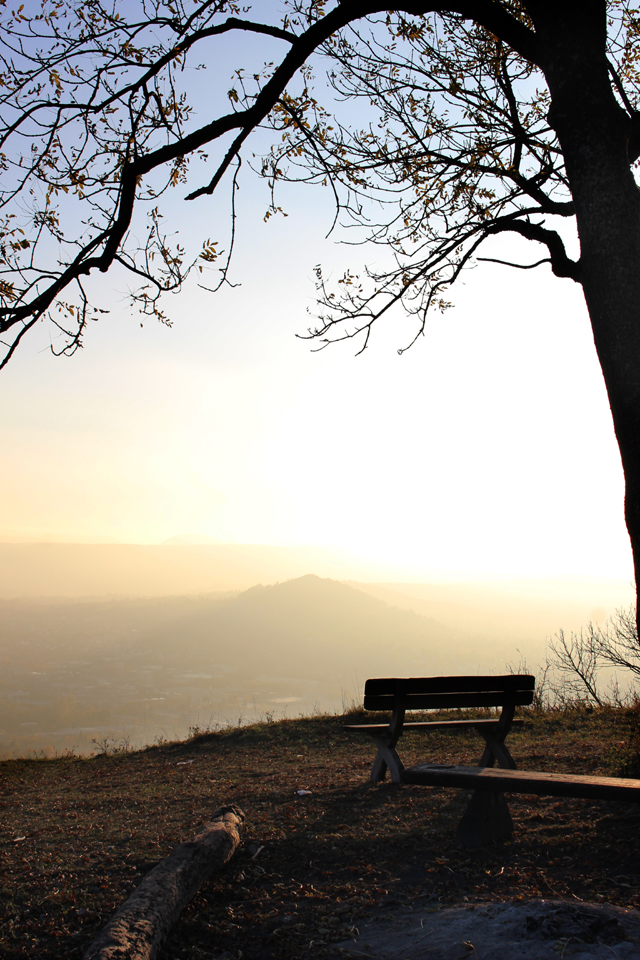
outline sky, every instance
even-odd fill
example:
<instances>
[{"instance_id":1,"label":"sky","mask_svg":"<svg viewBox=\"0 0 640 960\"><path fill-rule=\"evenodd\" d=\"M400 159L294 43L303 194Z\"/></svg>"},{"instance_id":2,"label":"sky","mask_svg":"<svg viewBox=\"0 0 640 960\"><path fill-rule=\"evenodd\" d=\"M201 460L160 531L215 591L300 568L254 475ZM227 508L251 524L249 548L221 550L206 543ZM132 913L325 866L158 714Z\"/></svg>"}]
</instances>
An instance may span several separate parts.
<instances>
[{"instance_id":1,"label":"sky","mask_svg":"<svg viewBox=\"0 0 640 960\"><path fill-rule=\"evenodd\" d=\"M623 478L607 400L580 288L571 281L554 279L547 265L535 271L514 271L486 262L467 272L450 296L455 308L432 316L423 337L401 357L396 351L411 339L412 324L400 312L380 326L363 356L351 342L314 353L311 342L298 338L312 321L315 264L335 278L362 255L326 236L334 213L325 190L287 187L282 200L288 216L262 221L268 201L267 187L245 170L238 198L239 232L232 276L241 286L212 295L191 282L170 303L171 329L132 314L125 301L127 279L116 271L93 281L94 294L109 311L87 333L84 349L71 358L51 356L48 331L40 328L0 375L1 540L84 540L156 543L183 533L242 543L309 544L337 547L389 564L417 579L581 575L631 579L631 556L623 520ZM174 198L171 210L182 231L227 242L227 197L187 205ZM533 261L541 255L523 244L523 257Z\"/></svg>"}]
</instances>

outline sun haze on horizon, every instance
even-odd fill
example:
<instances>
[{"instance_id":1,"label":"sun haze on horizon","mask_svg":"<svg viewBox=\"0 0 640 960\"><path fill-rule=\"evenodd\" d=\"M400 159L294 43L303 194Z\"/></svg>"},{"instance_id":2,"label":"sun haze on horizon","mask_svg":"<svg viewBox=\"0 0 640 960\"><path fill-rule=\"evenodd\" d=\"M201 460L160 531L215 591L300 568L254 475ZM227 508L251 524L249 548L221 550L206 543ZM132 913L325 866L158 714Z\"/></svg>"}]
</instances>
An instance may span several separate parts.
<instances>
[{"instance_id":1,"label":"sun haze on horizon","mask_svg":"<svg viewBox=\"0 0 640 960\"><path fill-rule=\"evenodd\" d=\"M268 187L244 170L237 204L238 232L231 279L243 286L209 294L190 281L170 305L173 329L132 316L123 304L127 280L118 270L89 279L92 297L108 312L88 328L84 348L71 358L54 358L43 326L0 374L0 401L4 410L0 494L6 508L0 521L0 541L60 540L151 544L186 535L247 544L304 545L347 550L371 563L425 577L538 577L576 575L629 579L634 573L623 514L623 477L608 404L582 295L572 281L553 278L547 265L525 273L487 263L466 271L450 295L455 308L429 316L424 337L400 357L396 351L414 337L414 323L400 310L376 326L370 347L357 358L355 343L339 344L317 353L295 334L305 334L314 305L314 265L320 262L328 280L381 252L339 246L325 235L333 217L327 192L283 185L282 202L288 216L263 222ZM228 233L227 196L185 205L176 192L165 211L172 228L222 240ZM492 252L510 254L522 240L496 240ZM221 72L233 69L233 49Z\"/></svg>"},{"instance_id":2,"label":"sun haze on horizon","mask_svg":"<svg viewBox=\"0 0 640 960\"><path fill-rule=\"evenodd\" d=\"M262 278L217 300L189 290L176 303L179 316L174 329L135 326L121 311L89 331L86 349L76 357L56 359L46 352L19 355L0 377L0 401L14 414L3 426L1 493L11 508L0 522L0 539L157 543L182 535L247 543L339 547L384 565L428 573L446 571L463 576L547 576L573 574L631 578L631 557L623 517L623 479L605 394L580 300L556 281L540 282L514 318L515 289L490 290L491 276L476 271L459 293L455 309L433 321L425 339L402 357L396 355L391 331L386 329L362 358L340 344L317 355L295 337L310 288L305 275L286 299L286 323L271 306L255 320ZM188 316L193 299L199 308Z\"/></svg>"}]
</instances>

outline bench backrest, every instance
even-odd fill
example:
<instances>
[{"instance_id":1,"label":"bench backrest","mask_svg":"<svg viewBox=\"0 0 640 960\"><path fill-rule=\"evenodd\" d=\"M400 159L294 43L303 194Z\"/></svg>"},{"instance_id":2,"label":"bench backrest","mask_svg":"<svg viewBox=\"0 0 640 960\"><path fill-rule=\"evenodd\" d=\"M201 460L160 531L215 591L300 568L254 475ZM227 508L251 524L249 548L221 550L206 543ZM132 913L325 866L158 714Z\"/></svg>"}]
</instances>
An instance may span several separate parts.
<instances>
[{"instance_id":1,"label":"bench backrest","mask_svg":"<svg viewBox=\"0 0 640 960\"><path fill-rule=\"evenodd\" d=\"M365 684L364 708L368 710L393 710L401 705L407 710L420 710L528 705L533 702L535 677L528 675L510 675L501 676L475 676L368 679Z\"/></svg>"}]
</instances>

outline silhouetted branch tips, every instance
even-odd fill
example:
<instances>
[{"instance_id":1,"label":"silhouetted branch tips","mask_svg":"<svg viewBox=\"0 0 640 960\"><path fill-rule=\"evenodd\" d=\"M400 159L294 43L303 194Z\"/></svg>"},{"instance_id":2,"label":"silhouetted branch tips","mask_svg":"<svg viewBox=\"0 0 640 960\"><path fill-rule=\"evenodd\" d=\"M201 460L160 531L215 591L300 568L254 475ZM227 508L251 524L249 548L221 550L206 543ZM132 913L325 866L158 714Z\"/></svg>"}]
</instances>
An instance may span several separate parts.
<instances>
[{"instance_id":1,"label":"silhouetted branch tips","mask_svg":"<svg viewBox=\"0 0 640 960\"><path fill-rule=\"evenodd\" d=\"M232 190L231 240L221 282L203 288L215 291L226 282L236 235L235 193L238 177L226 178L256 129L272 129L273 142L259 169L272 191L267 217L280 210L275 196L281 182L298 180L331 188L335 214L328 233L340 222L351 245L362 246L373 265L318 290L317 323L305 334L322 348L334 341L357 340L359 353L367 347L375 324L400 306L416 320L415 330L401 354L424 332L430 310L444 311L451 305L444 296L487 239L510 232L545 246L549 256L532 263L491 254L477 259L529 270L548 262L556 276L582 282L582 264L568 256L562 236L545 224L544 217L574 218L576 210L560 140L548 117L559 117L547 83L548 44L535 22L539 7L514 10L498 2L462 0L426 11L424 5L406 1L390 8L372 0L327 4L286 0L280 23L246 19L235 0L204 0L189 10L181 0L158 0L150 7L136 0L116 15L102 0L92 0L90 17L82 5L62 0L51 18L0 16L0 164L3 169L0 209L0 329L9 359L35 319L73 307L84 317L81 325L56 321L69 340L57 353L77 350L91 313L88 290L77 305L63 302L72 283L118 264L137 280L129 302L144 314L169 324L160 302L167 292L179 292L193 271L213 262L160 227L160 201L167 190L192 181L191 164L209 161L204 149L230 135L231 141L204 184L184 191L189 201L214 194L224 184ZM254 71L238 68L218 110L197 118L190 105L190 70L200 54L209 62L230 36L268 41L277 56ZM612 27L603 57L614 105L628 114L629 159L640 156L640 115L635 109L640 83L634 58L637 30L625 6L609 10ZM333 91L323 106L311 70L310 59L317 54ZM144 242L138 217L146 207L154 221ZM346 120L339 119L343 99L352 105ZM373 245L384 255L368 256Z\"/></svg>"},{"instance_id":2,"label":"silhouetted branch tips","mask_svg":"<svg viewBox=\"0 0 640 960\"><path fill-rule=\"evenodd\" d=\"M7 362L34 321L60 308L59 298L72 282L95 271L106 272L117 262L144 282L131 296L131 303L164 323L170 322L158 305L162 294L179 290L201 257L189 260L186 250L159 233L157 217L146 245L135 246L134 215L140 204L156 201L168 189L186 181L190 156L200 156L203 147L236 129L235 141L209 184L189 196L213 193L249 134L262 122L309 55L350 18L340 7L320 17L314 9L285 16L284 26L250 21L234 16L215 22L219 16L241 9L231 0L206 0L188 14L180 0L173 4L160 0L151 9L135 4L115 15L97 0L88 16L82 6L62 1L51 18L5 15L0 34L0 68L3 84L0 100L0 136L5 183L0 192L0 334L19 327L17 333L5 338ZM244 109L234 110L193 129L188 93L182 86L185 58L204 43L223 39L231 31L286 40L289 50L278 65L254 81L256 87ZM35 250L43 248L48 236L62 245L64 256L43 270L36 266ZM74 330L57 322L59 332L67 331L68 343L56 352L67 353L79 347L86 322ZM28 205L43 205L31 222L24 214L23 192L35 198ZM31 39L37 36L41 46L34 50L23 42L24 29ZM40 96L46 76L53 95ZM164 184L146 178L155 173L165 177ZM88 304L78 306L86 321Z\"/></svg>"}]
</instances>

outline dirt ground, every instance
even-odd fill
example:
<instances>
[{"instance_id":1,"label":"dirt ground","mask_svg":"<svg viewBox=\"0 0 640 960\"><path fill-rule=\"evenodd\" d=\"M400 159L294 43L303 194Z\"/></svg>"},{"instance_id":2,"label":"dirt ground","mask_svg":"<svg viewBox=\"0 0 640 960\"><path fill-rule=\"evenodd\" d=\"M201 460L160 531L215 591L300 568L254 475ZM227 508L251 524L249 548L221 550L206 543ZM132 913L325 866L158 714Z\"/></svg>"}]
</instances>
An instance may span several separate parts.
<instances>
[{"instance_id":1,"label":"dirt ground","mask_svg":"<svg viewBox=\"0 0 640 960\"><path fill-rule=\"evenodd\" d=\"M192 837L218 806L235 802L247 815L243 846L228 868L204 886L187 908L161 953L161 960L237 960L344 956L349 940L357 950L365 924L421 911L428 917L452 906L470 911L494 905L554 900L572 904L613 904L623 908L640 908L639 809L638 805L513 795L509 801L516 829L513 840L472 851L458 847L454 831L469 796L458 790L367 783L373 751L368 739L343 732L341 718L318 717L267 724L201 736L187 742L157 746L138 753L52 760L17 760L0 763L1 799L0 954L4 960L80 958L97 932L148 871L177 844ZM510 748L521 769L613 774L638 717L627 712L608 710L551 714L532 718L527 728L510 736ZM436 733L403 737L401 753L406 762L476 763L481 750L476 734Z\"/></svg>"},{"instance_id":2,"label":"dirt ground","mask_svg":"<svg viewBox=\"0 0 640 960\"><path fill-rule=\"evenodd\" d=\"M400 911L392 921L373 918L360 924L357 938L336 947L341 959L400 960L518 960L555 960L569 956L576 960L601 960L612 957L616 960L636 960L640 954L640 911L611 905L550 900L535 900L526 902L493 903Z\"/></svg>"}]
</instances>

